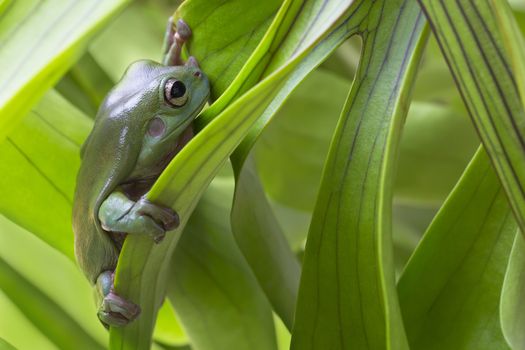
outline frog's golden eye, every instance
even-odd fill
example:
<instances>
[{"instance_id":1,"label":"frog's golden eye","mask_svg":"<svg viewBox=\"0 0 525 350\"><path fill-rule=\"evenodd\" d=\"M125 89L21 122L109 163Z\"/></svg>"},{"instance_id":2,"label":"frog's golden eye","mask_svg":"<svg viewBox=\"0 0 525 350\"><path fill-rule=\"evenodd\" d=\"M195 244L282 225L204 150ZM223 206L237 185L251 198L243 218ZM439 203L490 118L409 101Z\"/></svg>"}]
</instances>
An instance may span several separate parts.
<instances>
[{"instance_id":1,"label":"frog's golden eye","mask_svg":"<svg viewBox=\"0 0 525 350\"><path fill-rule=\"evenodd\" d=\"M188 99L188 93L186 87L182 81L172 78L167 80L164 90L164 97L166 102L170 105L174 107L181 107L185 105Z\"/></svg>"}]
</instances>

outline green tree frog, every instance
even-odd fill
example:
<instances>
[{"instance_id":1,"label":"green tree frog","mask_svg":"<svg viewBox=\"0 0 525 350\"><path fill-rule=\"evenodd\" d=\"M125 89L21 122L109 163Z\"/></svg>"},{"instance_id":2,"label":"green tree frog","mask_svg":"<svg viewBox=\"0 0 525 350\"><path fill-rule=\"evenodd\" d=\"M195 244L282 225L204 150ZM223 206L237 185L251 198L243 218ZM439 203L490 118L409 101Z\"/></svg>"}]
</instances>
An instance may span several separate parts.
<instances>
[{"instance_id":1,"label":"green tree frog","mask_svg":"<svg viewBox=\"0 0 525 350\"><path fill-rule=\"evenodd\" d=\"M82 163L78 174L73 209L73 228L75 235L75 252L79 265L95 289L100 305L98 312L99 319L106 326L125 326L140 314L139 306L115 293L113 277L122 245L127 234L147 235L157 243L161 242L166 232L177 227L179 222L178 215L171 209L149 202L144 196L169 162L193 136L192 122L207 102L210 89L208 80L199 67L195 58L191 57L184 64L181 58L182 46L192 33L184 21L178 20L176 32L170 18L165 38L163 64L144 59L131 64L118 84L108 93L97 114L93 128L81 150Z\"/></svg>"}]
</instances>

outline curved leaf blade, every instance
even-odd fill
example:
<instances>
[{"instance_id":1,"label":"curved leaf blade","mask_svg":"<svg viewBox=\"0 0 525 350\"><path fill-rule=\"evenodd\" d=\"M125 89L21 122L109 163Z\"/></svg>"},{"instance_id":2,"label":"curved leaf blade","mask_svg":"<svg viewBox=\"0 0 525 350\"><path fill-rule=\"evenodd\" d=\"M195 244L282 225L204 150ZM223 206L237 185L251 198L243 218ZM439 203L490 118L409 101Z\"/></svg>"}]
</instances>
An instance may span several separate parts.
<instances>
[{"instance_id":1,"label":"curved leaf blade","mask_svg":"<svg viewBox=\"0 0 525 350\"><path fill-rule=\"evenodd\" d=\"M130 0L113 0L100 2L55 0L49 1L30 0L32 1L17 1L5 8L0 25L0 66L9 68L0 71L0 140L4 139L29 110L58 79L80 56L85 49L88 41Z\"/></svg>"},{"instance_id":2,"label":"curved leaf blade","mask_svg":"<svg viewBox=\"0 0 525 350\"><path fill-rule=\"evenodd\" d=\"M287 97L307 75L347 38L354 33L361 22L366 6L351 6L353 2L337 1L324 2L314 1L304 1L300 7L295 3L290 3L290 8L283 7L285 14L281 11L277 17L295 24L286 36L280 35L280 41L274 41L271 46L279 53L270 60L259 61L266 53L263 45L259 46L246 66L253 69L243 83L243 88L247 88L257 76L257 72L266 74L276 67L284 66L297 50L306 49L318 33L311 30L333 23L333 31L318 43L294 70L286 83L231 157L233 169L236 176L236 187L232 212L232 228L237 242L254 273L277 313L288 328L292 329L299 282L300 267L297 260L288 244L268 203L255 172L251 161L245 163L254 144L269 120ZM282 31L282 24L277 19L269 29L269 33ZM296 44L292 39L294 34L300 34L300 39ZM295 19L290 18L289 8ZM244 76L241 71L239 78Z\"/></svg>"},{"instance_id":3,"label":"curved leaf blade","mask_svg":"<svg viewBox=\"0 0 525 350\"><path fill-rule=\"evenodd\" d=\"M525 159L525 127L523 123L525 113L512 65L502 40L502 34L492 7L485 1L418 0L425 12L444 55L477 131L508 196L512 208L522 232L525 232ZM509 6L506 1L498 1L497 6Z\"/></svg>"},{"instance_id":4,"label":"curved leaf blade","mask_svg":"<svg viewBox=\"0 0 525 350\"><path fill-rule=\"evenodd\" d=\"M16 350L16 348L3 339L0 338L0 350ZM1 10L0 12L1 14Z\"/></svg>"},{"instance_id":5,"label":"curved leaf blade","mask_svg":"<svg viewBox=\"0 0 525 350\"><path fill-rule=\"evenodd\" d=\"M231 213L232 229L236 242L270 301L275 311L281 318L288 329L292 328L300 276L300 266L299 262L293 253L266 199L265 194L256 173L253 161L249 158L245 163L241 163L242 169L236 178L234 202Z\"/></svg>"},{"instance_id":6,"label":"curved leaf blade","mask_svg":"<svg viewBox=\"0 0 525 350\"><path fill-rule=\"evenodd\" d=\"M213 83L211 97L213 101L226 90L262 38L280 6L283 0L258 1L234 0L229 1L215 0L195 0L183 2L176 12L175 16L183 19L189 24L192 31L192 37L188 44L188 50L198 59L199 64Z\"/></svg>"},{"instance_id":7,"label":"curved leaf blade","mask_svg":"<svg viewBox=\"0 0 525 350\"><path fill-rule=\"evenodd\" d=\"M513 349L519 350L525 348L525 334L522 329L525 325L525 243L522 235L518 234L515 239L510 257L507 271L505 277L501 299L500 310L501 324L504 336Z\"/></svg>"},{"instance_id":8,"label":"curved leaf blade","mask_svg":"<svg viewBox=\"0 0 525 350\"><path fill-rule=\"evenodd\" d=\"M26 280L14 269L10 266L0 257L0 288L37 327L59 347L65 349L103 349L103 347L92 338L64 311L55 303Z\"/></svg>"},{"instance_id":9,"label":"curved leaf blade","mask_svg":"<svg viewBox=\"0 0 525 350\"><path fill-rule=\"evenodd\" d=\"M225 349L244 349L265 350L276 349L274 326L271 308L246 262L242 256L233 239L228 218L233 187L233 179L226 180L219 178L211 184L193 213L178 244L171 263L172 268L170 282L168 288L168 295L176 309L194 347L202 350Z\"/></svg>"},{"instance_id":10,"label":"curved leaf blade","mask_svg":"<svg viewBox=\"0 0 525 350\"><path fill-rule=\"evenodd\" d=\"M292 340L292 349L343 348L376 348L403 349L407 348L395 287L392 254L390 219L392 187L391 175L401 128L405 116L408 93L425 38L423 32L424 20L417 5L411 1L389 1L375 1L371 6L366 26L373 28L364 36L362 63L342 114L331 145L307 241Z\"/></svg>"},{"instance_id":11,"label":"curved leaf blade","mask_svg":"<svg viewBox=\"0 0 525 350\"><path fill-rule=\"evenodd\" d=\"M56 93L51 91L42 100L27 116L21 123L0 145L0 169L3 175L0 179L0 188L3 194L0 200L0 212L14 222L30 231L74 261L71 213L76 174L80 164L79 149L91 126L91 121Z\"/></svg>"},{"instance_id":12,"label":"curved leaf blade","mask_svg":"<svg viewBox=\"0 0 525 350\"><path fill-rule=\"evenodd\" d=\"M481 149L476 155L453 191L435 218L410 260L398 283L399 297L408 338L412 349L442 349L447 348L508 349L499 325L498 308L505 270L513 239L516 234L517 225L511 213L505 194L485 152Z\"/></svg>"},{"instance_id":13,"label":"curved leaf blade","mask_svg":"<svg viewBox=\"0 0 525 350\"><path fill-rule=\"evenodd\" d=\"M104 331L100 326L94 312L91 292L84 289L88 284L78 270L65 257L43 243L4 218L0 216L0 240L1 244L0 253L0 288L34 326L59 347L66 349L73 349L79 346L85 348L103 349L99 342L104 340ZM68 284L56 289L64 279L68 279Z\"/></svg>"}]
</instances>

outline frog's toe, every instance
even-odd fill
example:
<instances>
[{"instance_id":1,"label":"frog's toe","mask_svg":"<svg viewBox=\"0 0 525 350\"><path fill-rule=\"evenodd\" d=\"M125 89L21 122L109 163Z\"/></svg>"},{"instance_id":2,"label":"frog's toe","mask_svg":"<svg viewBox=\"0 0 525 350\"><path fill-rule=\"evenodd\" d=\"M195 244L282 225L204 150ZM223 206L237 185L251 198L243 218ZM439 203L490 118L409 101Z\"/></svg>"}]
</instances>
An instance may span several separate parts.
<instances>
[{"instance_id":1,"label":"frog's toe","mask_svg":"<svg viewBox=\"0 0 525 350\"><path fill-rule=\"evenodd\" d=\"M99 310L98 313L98 317L101 322L108 330L110 326L117 327L123 327L127 325L130 321L121 315L117 313L110 312Z\"/></svg>"},{"instance_id":2,"label":"frog's toe","mask_svg":"<svg viewBox=\"0 0 525 350\"><path fill-rule=\"evenodd\" d=\"M111 292L103 299L101 307L98 313L99 319L105 324L111 326L121 327L126 325L135 319L140 313L140 307L137 305L123 298L114 292Z\"/></svg>"},{"instance_id":3,"label":"frog's toe","mask_svg":"<svg viewBox=\"0 0 525 350\"><path fill-rule=\"evenodd\" d=\"M165 237L165 232L163 233L154 235L153 237L153 241L157 244L163 241Z\"/></svg>"},{"instance_id":4,"label":"frog's toe","mask_svg":"<svg viewBox=\"0 0 525 350\"><path fill-rule=\"evenodd\" d=\"M136 203L140 208L138 211L139 214L150 216L154 220L160 224L167 231L171 230L179 226L179 217L177 213L170 208L157 205L148 201L147 199L142 198Z\"/></svg>"},{"instance_id":5,"label":"frog's toe","mask_svg":"<svg viewBox=\"0 0 525 350\"><path fill-rule=\"evenodd\" d=\"M176 228L180 225L180 220L178 215L175 211L170 208L162 208L166 210L165 211L163 220L164 228L168 231L172 230Z\"/></svg>"},{"instance_id":6,"label":"frog's toe","mask_svg":"<svg viewBox=\"0 0 525 350\"><path fill-rule=\"evenodd\" d=\"M178 40L186 41L188 40L192 33L190 28L186 22L182 19L179 19L176 24L176 29L177 27L176 34L180 39Z\"/></svg>"}]
</instances>

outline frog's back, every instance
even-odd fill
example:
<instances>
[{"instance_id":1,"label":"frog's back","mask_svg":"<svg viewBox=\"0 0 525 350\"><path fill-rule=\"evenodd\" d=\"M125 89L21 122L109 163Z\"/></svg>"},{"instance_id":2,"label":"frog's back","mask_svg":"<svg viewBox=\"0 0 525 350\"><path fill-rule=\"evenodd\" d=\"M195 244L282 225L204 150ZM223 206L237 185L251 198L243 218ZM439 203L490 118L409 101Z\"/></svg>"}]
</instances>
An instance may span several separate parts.
<instances>
[{"instance_id":1,"label":"frog's back","mask_svg":"<svg viewBox=\"0 0 525 350\"><path fill-rule=\"evenodd\" d=\"M107 109L101 107L93 129L82 150L82 163L77 176L77 184L73 207L73 228L75 235L75 255L80 266L89 280L94 283L101 272L115 269L118 258L119 250L106 231L102 229L98 216L98 212L101 204L127 176L132 166L130 160L137 151L132 149L134 143L128 141L136 131L129 129L128 123L115 115L105 115Z\"/></svg>"}]
</instances>

